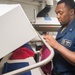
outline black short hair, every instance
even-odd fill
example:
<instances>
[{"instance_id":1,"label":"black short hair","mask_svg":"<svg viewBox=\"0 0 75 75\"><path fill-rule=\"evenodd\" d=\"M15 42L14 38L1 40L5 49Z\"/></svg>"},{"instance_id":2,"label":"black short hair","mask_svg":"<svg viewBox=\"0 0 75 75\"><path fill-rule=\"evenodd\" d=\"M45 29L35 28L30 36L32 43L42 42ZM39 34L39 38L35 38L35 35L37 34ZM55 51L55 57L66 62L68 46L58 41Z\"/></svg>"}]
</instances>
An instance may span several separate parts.
<instances>
[{"instance_id":1,"label":"black short hair","mask_svg":"<svg viewBox=\"0 0 75 75\"><path fill-rule=\"evenodd\" d=\"M57 5L63 3L65 3L66 6L70 8L75 10L75 4L74 0L60 0L57 4Z\"/></svg>"}]
</instances>

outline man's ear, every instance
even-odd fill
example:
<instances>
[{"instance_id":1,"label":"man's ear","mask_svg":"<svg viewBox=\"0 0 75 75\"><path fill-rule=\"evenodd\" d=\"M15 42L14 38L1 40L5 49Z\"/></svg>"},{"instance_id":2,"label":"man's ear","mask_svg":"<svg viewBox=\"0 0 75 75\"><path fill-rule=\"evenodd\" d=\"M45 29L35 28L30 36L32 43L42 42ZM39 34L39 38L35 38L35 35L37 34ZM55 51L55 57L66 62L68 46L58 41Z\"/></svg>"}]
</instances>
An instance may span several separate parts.
<instances>
[{"instance_id":1,"label":"man's ear","mask_svg":"<svg viewBox=\"0 0 75 75\"><path fill-rule=\"evenodd\" d=\"M75 13L75 10L73 9L70 10L70 14L72 17Z\"/></svg>"}]
</instances>

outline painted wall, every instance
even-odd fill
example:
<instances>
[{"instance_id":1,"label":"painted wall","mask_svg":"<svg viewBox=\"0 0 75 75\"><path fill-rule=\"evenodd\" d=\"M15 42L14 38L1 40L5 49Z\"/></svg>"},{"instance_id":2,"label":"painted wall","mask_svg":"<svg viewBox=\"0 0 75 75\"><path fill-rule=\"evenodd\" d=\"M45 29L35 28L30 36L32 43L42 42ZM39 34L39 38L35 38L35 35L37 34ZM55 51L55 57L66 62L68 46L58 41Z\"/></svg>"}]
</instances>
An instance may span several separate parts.
<instances>
[{"instance_id":1,"label":"painted wall","mask_svg":"<svg viewBox=\"0 0 75 75\"><path fill-rule=\"evenodd\" d=\"M34 17L34 9L35 9L37 13L38 11L38 7L39 5L36 1L35 3L30 1L30 2L19 0L0 0L0 4L21 4L21 5L24 10L30 21L32 21L32 20Z\"/></svg>"},{"instance_id":2,"label":"painted wall","mask_svg":"<svg viewBox=\"0 0 75 75\"><path fill-rule=\"evenodd\" d=\"M54 0L53 4L54 4L49 14L51 18L52 17L56 17L55 9L56 7L56 0Z\"/></svg>"},{"instance_id":3,"label":"painted wall","mask_svg":"<svg viewBox=\"0 0 75 75\"><path fill-rule=\"evenodd\" d=\"M0 0L0 4L21 4L21 5L25 12L30 21L33 21L34 19L34 10L36 10L36 15L41 9L41 7L40 3L39 3L34 0ZM54 4L49 14L50 16L51 17L55 17L56 16L55 12L56 0L54 0ZM39 8L40 8L40 9L39 10Z\"/></svg>"}]
</instances>

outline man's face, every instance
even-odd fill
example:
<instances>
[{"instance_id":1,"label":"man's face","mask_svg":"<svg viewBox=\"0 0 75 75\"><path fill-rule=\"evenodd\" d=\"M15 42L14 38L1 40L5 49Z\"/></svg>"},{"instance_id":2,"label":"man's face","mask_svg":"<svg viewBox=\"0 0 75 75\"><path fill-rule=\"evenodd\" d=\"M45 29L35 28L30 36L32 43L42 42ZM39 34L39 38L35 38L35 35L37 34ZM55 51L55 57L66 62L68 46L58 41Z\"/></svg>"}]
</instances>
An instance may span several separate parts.
<instances>
[{"instance_id":1,"label":"man's face","mask_svg":"<svg viewBox=\"0 0 75 75\"><path fill-rule=\"evenodd\" d=\"M66 5L65 7L65 3L60 3L62 4L59 4L56 6L56 10L55 11L57 15L57 17L61 25L63 26L67 25L70 21L70 10Z\"/></svg>"}]
</instances>

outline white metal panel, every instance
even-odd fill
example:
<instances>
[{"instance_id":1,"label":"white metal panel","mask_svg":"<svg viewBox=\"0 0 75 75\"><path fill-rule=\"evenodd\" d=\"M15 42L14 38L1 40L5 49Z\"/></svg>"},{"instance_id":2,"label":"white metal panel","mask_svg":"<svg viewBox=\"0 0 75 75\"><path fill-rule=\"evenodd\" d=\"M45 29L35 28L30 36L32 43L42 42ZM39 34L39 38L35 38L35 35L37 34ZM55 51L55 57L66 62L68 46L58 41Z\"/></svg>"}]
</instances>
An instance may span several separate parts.
<instances>
[{"instance_id":1,"label":"white metal panel","mask_svg":"<svg viewBox=\"0 0 75 75\"><path fill-rule=\"evenodd\" d=\"M14 5L14 8L10 10L10 7L9 9L6 9L9 10L8 12L6 11L4 11L6 12L2 14L4 15L0 15L0 58L1 58L14 50L24 44L32 39L37 36L37 35L34 29L28 19L26 15L20 5L18 4L19 5ZM9 7L12 5L7 5ZM6 7L5 5L5 10L6 8ZM2 10L1 8L0 11ZM4 7L4 4L3 5Z\"/></svg>"}]
</instances>

